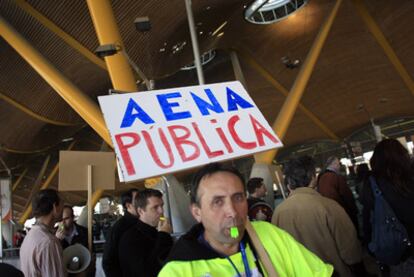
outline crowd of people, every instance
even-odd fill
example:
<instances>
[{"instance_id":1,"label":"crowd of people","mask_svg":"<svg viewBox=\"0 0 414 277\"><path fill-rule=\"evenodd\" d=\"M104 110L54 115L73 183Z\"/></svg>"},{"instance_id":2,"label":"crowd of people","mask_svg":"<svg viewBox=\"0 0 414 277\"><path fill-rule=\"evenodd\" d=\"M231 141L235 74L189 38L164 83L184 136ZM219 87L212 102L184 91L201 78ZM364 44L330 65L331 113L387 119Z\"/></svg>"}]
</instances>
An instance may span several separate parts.
<instances>
[{"instance_id":1,"label":"crowd of people","mask_svg":"<svg viewBox=\"0 0 414 277\"><path fill-rule=\"evenodd\" d=\"M329 157L323 171L317 176L314 160L308 156L297 157L287 162L283 167L284 181L290 196L273 210L263 199L267 192L262 178L255 177L246 182L237 169L216 163L206 165L194 175L190 191L191 213L198 223L176 241L172 237L172 228L168 218L164 217L163 194L155 189L129 190L121 196L124 214L110 229L106 240L102 262L103 269L107 277L116 276L273 276L272 271L281 276L372 276L366 269L363 257L367 255L377 262L382 276L414 276L414 249L411 244L414 240L414 180L413 163L407 151L396 139L386 139L377 144L370 162L371 171L362 168L359 180L362 185L356 190L361 194L358 198L363 208L361 221L353 194L344 177L339 173L340 163L337 157ZM62 258L62 249L77 243L87 246L87 229L74 223L73 207L63 205L58 193L51 189L38 191L33 200L32 207L36 222L24 240L20 251L21 269L26 276L66 276L66 270ZM386 255L393 258L392 264L385 259L381 243L396 237L396 229L383 230L378 228L388 224L396 224L405 232L400 249L388 248ZM386 222L379 224L378 206L385 211L392 212L393 217ZM90 266L86 272L89 277L95 274L95 266ZM56 230L54 226L58 221L63 227ZM363 232L359 233L361 223Z\"/></svg>"}]
</instances>

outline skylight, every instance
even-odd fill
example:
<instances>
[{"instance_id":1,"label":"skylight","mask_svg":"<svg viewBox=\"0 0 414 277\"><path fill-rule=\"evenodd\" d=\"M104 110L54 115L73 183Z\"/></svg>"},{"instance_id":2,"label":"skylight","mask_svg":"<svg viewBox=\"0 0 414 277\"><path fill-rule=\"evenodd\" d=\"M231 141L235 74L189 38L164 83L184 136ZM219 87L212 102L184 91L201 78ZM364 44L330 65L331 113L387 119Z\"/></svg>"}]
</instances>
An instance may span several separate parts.
<instances>
[{"instance_id":1,"label":"skylight","mask_svg":"<svg viewBox=\"0 0 414 277\"><path fill-rule=\"evenodd\" d=\"M246 8L245 13L245 19L250 22L256 24L270 24L278 21L283 19L292 14L307 4L308 0L255 0L250 6Z\"/></svg>"}]
</instances>

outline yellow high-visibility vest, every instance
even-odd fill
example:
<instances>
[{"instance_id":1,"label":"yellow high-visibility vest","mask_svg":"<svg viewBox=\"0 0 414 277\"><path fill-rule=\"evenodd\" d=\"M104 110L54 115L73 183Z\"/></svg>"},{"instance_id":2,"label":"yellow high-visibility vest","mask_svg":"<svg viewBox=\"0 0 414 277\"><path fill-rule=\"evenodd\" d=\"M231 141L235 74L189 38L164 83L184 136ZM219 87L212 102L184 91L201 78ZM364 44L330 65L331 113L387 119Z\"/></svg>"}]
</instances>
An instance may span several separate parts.
<instances>
[{"instance_id":1,"label":"yellow high-visibility vest","mask_svg":"<svg viewBox=\"0 0 414 277\"><path fill-rule=\"evenodd\" d=\"M280 277L327 277L332 275L333 271L333 266L324 262L298 242L286 232L267 222L255 221L252 224L278 273ZM213 259L185 261L171 261L166 264L158 275L160 277L189 276L200 277L229 277L238 276L236 271L231 263L225 258L213 258ZM255 262L255 258L249 244L246 248L246 254L253 277L261 276ZM229 257L242 276L245 276L245 271L241 253L239 252ZM187 253L190 257L192 253Z\"/></svg>"}]
</instances>

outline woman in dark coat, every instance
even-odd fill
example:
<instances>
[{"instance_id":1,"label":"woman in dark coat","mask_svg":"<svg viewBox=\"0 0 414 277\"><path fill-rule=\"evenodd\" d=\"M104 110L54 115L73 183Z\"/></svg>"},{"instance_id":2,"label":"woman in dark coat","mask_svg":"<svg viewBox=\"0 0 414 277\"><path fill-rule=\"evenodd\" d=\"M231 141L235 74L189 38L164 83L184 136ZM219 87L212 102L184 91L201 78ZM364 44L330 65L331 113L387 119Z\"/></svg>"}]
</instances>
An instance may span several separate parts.
<instances>
[{"instance_id":1,"label":"woman in dark coat","mask_svg":"<svg viewBox=\"0 0 414 277\"><path fill-rule=\"evenodd\" d=\"M399 220L405 227L412 243L414 240L414 176L408 151L401 144L398 140L392 139L385 139L376 145L373 155L370 161L373 176L375 177L377 184L385 199L391 207ZM364 206L363 211L364 239L365 243L369 243L371 239L371 230L370 215L374 205L374 198L370 183L365 183L363 190L362 201ZM414 276L414 247L411 247L405 256L398 265L389 267L391 276L407 277Z\"/></svg>"}]
</instances>

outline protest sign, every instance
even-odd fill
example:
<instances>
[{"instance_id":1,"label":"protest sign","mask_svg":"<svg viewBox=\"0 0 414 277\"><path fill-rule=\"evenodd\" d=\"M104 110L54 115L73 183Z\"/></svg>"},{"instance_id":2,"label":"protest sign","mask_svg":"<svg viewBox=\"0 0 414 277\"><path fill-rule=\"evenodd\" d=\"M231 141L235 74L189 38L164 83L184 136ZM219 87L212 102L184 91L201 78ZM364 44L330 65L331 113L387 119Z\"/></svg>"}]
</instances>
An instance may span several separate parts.
<instances>
[{"instance_id":1,"label":"protest sign","mask_svg":"<svg viewBox=\"0 0 414 277\"><path fill-rule=\"evenodd\" d=\"M226 160L248 155L283 146L240 82L227 82L222 83L117 95L102 96L98 98L114 147L125 182L132 181L174 172L198 166L212 162Z\"/></svg>"}]
</instances>

